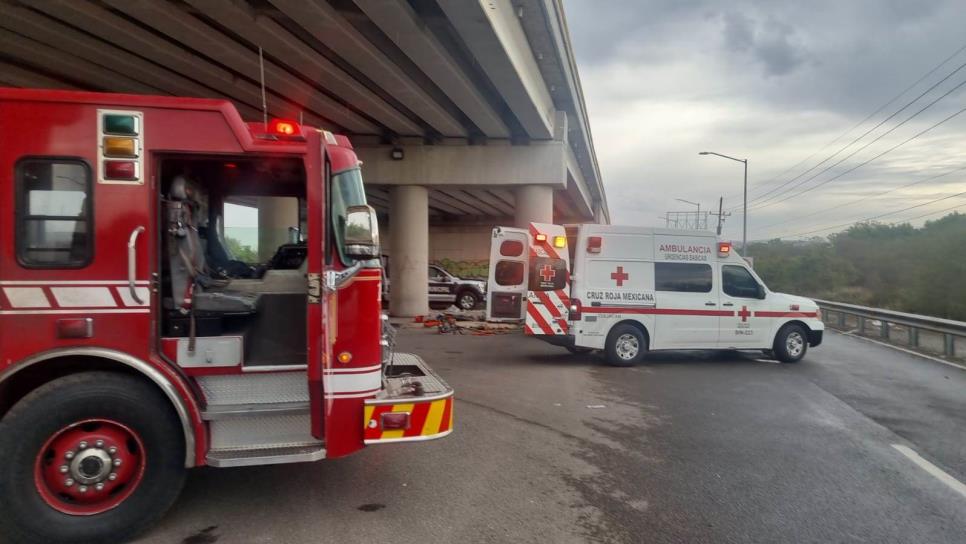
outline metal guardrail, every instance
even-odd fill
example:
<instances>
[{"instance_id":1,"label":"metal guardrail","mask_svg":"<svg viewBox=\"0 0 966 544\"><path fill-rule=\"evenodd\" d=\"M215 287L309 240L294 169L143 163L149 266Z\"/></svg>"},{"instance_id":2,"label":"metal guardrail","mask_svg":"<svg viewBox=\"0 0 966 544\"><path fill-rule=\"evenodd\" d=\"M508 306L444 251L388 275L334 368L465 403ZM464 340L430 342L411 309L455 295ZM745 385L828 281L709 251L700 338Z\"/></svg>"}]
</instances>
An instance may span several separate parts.
<instances>
[{"instance_id":1,"label":"metal guardrail","mask_svg":"<svg viewBox=\"0 0 966 544\"><path fill-rule=\"evenodd\" d=\"M814 299L820 306L825 324L843 329L847 328L848 316L852 316L857 320L856 327L860 334L867 335L869 324L874 325L878 338L898 344L900 339L895 337L900 333L905 335L905 343L909 348L921 351L933 351L949 358L957 358L957 349L966 350L966 322L952 320L837 302ZM941 346L932 346L932 350L924 344L921 332L931 334L941 341Z\"/></svg>"}]
</instances>

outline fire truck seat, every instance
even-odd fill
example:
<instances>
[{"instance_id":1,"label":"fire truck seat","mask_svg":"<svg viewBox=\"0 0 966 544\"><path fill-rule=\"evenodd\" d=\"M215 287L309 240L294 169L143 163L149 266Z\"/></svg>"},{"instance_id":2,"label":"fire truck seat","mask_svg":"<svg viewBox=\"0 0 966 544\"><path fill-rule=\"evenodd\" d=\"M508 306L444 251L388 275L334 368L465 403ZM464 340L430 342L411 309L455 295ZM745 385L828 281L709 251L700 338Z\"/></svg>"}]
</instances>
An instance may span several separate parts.
<instances>
[{"instance_id":1,"label":"fire truck seat","mask_svg":"<svg viewBox=\"0 0 966 544\"><path fill-rule=\"evenodd\" d=\"M200 219L204 217L201 192L183 176L176 176L172 182L166 206L167 212L168 253L174 306L199 312L221 314L253 314L257 310L259 294L228 289L229 280L213 278L209 271L205 256L205 248L199 234Z\"/></svg>"}]
</instances>

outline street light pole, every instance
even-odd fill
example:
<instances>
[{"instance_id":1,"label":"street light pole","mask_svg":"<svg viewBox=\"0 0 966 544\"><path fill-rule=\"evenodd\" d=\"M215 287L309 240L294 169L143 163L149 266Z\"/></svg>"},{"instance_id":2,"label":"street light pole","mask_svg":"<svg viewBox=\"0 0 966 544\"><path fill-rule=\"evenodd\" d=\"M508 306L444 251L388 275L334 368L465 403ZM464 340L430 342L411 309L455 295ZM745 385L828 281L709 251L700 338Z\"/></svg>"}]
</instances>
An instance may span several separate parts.
<instances>
[{"instance_id":1,"label":"street light pole","mask_svg":"<svg viewBox=\"0 0 966 544\"><path fill-rule=\"evenodd\" d=\"M744 167L743 196L743 227L742 250L742 255L747 256L747 185L748 159L741 159L714 152L703 151L698 153L701 155L713 155L743 163Z\"/></svg>"},{"instance_id":2,"label":"street light pole","mask_svg":"<svg viewBox=\"0 0 966 544\"><path fill-rule=\"evenodd\" d=\"M748 164L747 159L742 161L744 165L743 199L743 229L742 252L742 256L748 257L747 250L747 221L748 217L747 212L747 182Z\"/></svg>"}]
</instances>

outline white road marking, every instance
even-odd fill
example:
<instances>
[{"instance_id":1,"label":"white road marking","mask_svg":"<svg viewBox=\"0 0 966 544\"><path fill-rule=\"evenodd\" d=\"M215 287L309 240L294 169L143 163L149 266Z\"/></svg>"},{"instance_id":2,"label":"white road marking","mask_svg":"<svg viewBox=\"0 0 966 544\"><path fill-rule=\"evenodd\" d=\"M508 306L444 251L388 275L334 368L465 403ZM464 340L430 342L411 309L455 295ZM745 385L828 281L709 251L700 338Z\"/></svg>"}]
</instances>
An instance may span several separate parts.
<instances>
[{"instance_id":1,"label":"white road marking","mask_svg":"<svg viewBox=\"0 0 966 544\"><path fill-rule=\"evenodd\" d=\"M889 343L876 340L850 332L850 331L845 332L827 328L826 330L830 330L842 335L863 340L872 343L891 348L905 353L923 358L962 370L966 372L966 366L943 359L905 348Z\"/></svg>"},{"instance_id":2,"label":"white road marking","mask_svg":"<svg viewBox=\"0 0 966 544\"><path fill-rule=\"evenodd\" d=\"M922 457L914 450L902 444L892 444L892 447L901 453L931 475L964 497L966 497L966 485L956 479L938 467Z\"/></svg>"}]
</instances>

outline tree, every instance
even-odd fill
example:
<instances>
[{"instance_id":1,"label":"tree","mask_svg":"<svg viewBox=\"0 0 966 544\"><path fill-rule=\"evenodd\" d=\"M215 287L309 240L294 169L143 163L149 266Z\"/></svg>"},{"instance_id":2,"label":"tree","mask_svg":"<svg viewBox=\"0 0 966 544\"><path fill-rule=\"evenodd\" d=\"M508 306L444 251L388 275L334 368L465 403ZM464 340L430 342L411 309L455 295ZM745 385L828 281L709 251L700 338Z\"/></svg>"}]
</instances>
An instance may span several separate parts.
<instances>
[{"instance_id":1,"label":"tree","mask_svg":"<svg viewBox=\"0 0 966 544\"><path fill-rule=\"evenodd\" d=\"M250 264L254 264L259 262L257 253L251 246L243 244L240 240L230 237L225 237L225 241L229 252L235 259Z\"/></svg>"},{"instance_id":2,"label":"tree","mask_svg":"<svg viewBox=\"0 0 966 544\"><path fill-rule=\"evenodd\" d=\"M750 244L749 255L754 256L756 272L775 290L814 297L960 320L966 320L966 257L966 214L952 213L940 219L927 222L917 229L909 224L890 225L877 223L861 223L826 238L815 238L805 241L772 240Z\"/></svg>"}]
</instances>

